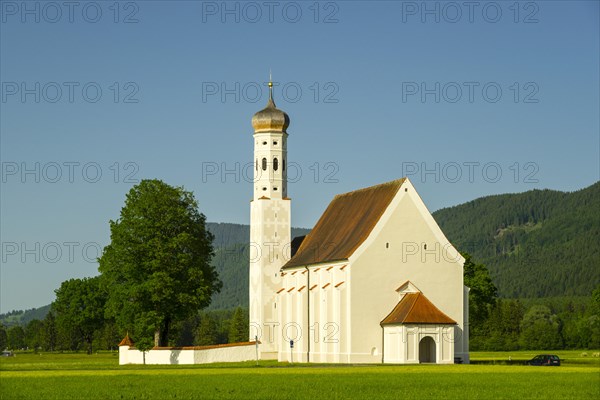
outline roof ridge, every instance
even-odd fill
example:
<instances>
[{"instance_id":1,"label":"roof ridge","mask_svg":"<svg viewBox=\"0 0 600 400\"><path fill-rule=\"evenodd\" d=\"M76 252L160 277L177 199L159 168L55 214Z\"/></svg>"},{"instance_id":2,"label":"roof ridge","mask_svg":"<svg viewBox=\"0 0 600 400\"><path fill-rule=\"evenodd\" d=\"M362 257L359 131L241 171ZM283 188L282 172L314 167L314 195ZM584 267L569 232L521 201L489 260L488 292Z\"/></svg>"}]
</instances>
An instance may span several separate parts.
<instances>
[{"instance_id":1,"label":"roof ridge","mask_svg":"<svg viewBox=\"0 0 600 400\"><path fill-rule=\"evenodd\" d=\"M342 197L356 193L362 192L375 189L381 187L387 186L391 186L394 184L399 184L399 187L403 184L406 179L406 177L402 177L404 178L400 178L390 181L374 185L358 189L343 193L338 194L334 196L334 200L338 198Z\"/></svg>"},{"instance_id":2,"label":"roof ridge","mask_svg":"<svg viewBox=\"0 0 600 400\"><path fill-rule=\"evenodd\" d=\"M404 296L411 294L415 294L417 295L406 314L406 315L402 322L403 322L408 318L412 311L419 298L419 297L422 293L420 292L416 292L418 293L406 293Z\"/></svg>"}]
</instances>

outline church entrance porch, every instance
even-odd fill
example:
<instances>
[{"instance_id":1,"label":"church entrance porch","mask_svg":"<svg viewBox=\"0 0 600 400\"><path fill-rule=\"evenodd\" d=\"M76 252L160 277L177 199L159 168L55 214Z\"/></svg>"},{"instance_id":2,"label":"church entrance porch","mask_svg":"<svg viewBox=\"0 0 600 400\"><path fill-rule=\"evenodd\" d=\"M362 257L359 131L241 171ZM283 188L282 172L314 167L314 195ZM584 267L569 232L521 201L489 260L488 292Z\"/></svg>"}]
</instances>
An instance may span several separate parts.
<instances>
[{"instance_id":1,"label":"church entrance porch","mask_svg":"<svg viewBox=\"0 0 600 400\"><path fill-rule=\"evenodd\" d=\"M432 337L428 336L424 336L421 340L419 344L419 363L436 363L436 344Z\"/></svg>"}]
</instances>

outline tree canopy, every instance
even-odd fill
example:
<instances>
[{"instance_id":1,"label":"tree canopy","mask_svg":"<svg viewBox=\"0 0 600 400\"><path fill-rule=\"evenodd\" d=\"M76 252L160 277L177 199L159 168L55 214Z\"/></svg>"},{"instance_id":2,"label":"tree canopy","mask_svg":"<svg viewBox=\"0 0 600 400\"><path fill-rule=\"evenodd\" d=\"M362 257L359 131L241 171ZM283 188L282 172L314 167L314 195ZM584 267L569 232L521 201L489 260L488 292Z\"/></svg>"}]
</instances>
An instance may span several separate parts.
<instances>
[{"instance_id":1,"label":"tree canopy","mask_svg":"<svg viewBox=\"0 0 600 400\"><path fill-rule=\"evenodd\" d=\"M485 265L474 263L470 254L466 253L461 253L465 259L464 268L464 284L470 288L469 295L469 322L472 329L477 330L489 316L490 312L496 301L497 295L497 289L492 281L488 270Z\"/></svg>"},{"instance_id":2,"label":"tree canopy","mask_svg":"<svg viewBox=\"0 0 600 400\"><path fill-rule=\"evenodd\" d=\"M136 342L140 343L147 334L146 330L151 328L154 333L154 345L159 346L168 346L169 328L174 321L184 319L210 304L211 296L220 289L221 283L211 261L213 255L212 236L206 229L206 218L198 209L197 203L192 193L180 187L172 187L159 180L143 180L129 191L118 220L110 221L111 243L105 247L99 262L104 285L110 289L107 305L107 315L116 319L118 325L136 332Z\"/></svg>"},{"instance_id":3,"label":"tree canopy","mask_svg":"<svg viewBox=\"0 0 600 400\"><path fill-rule=\"evenodd\" d=\"M104 322L104 309L106 301L106 292L100 287L100 277L93 278L71 279L62 283L59 289L55 290L56 298L52 305L52 309L56 312L56 317L60 326L65 327L69 327L79 335L88 345L88 353L91 354L92 350L92 343L95 331L101 328Z\"/></svg>"}]
</instances>

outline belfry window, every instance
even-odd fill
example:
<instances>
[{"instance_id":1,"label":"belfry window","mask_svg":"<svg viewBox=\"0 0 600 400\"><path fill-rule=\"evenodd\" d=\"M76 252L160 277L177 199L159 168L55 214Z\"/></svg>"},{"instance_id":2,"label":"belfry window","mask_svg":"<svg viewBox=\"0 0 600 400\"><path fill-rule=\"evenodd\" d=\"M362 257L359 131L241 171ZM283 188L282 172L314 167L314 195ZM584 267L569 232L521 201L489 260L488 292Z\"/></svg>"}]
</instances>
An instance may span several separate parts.
<instances>
[{"instance_id":1,"label":"belfry window","mask_svg":"<svg viewBox=\"0 0 600 400\"><path fill-rule=\"evenodd\" d=\"M266 170L267 168L267 160L268 159L264 158L262 160L262 170Z\"/></svg>"},{"instance_id":2,"label":"belfry window","mask_svg":"<svg viewBox=\"0 0 600 400\"><path fill-rule=\"evenodd\" d=\"M276 171L278 170L279 163L277 158L274 158L273 161L273 170Z\"/></svg>"}]
</instances>

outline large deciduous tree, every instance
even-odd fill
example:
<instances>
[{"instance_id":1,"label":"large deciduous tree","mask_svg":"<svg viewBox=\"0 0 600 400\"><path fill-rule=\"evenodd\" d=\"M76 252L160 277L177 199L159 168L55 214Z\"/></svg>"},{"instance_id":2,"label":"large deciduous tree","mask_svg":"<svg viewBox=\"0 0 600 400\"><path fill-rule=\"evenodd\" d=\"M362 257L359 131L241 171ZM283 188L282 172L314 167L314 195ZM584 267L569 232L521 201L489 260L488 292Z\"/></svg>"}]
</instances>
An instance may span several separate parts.
<instances>
[{"instance_id":1,"label":"large deciduous tree","mask_svg":"<svg viewBox=\"0 0 600 400\"><path fill-rule=\"evenodd\" d=\"M52 304L52 308L56 315L56 324L64 331L70 331L74 333L87 344L87 350L88 354L92 354L92 344L95 332L103 327L104 319L104 311L106 300L106 293L102 288L100 284L100 277L92 277L94 278L71 279L62 283L59 289L55 290L56 295L56 299Z\"/></svg>"},{"instance_id":2,"label":"large deciduous tree","mask_svg":"<svg viewBox=\"0 0 600 400\"><path fill-rule=\"evenodd\" d=\"M469 324L474 333L481 328L489 316L492 309L496 302L497 296L497 288L493 283L485 265L473 262L471 255L467 253L461 253L465 259L463 270L464 272L464 284L470 288L469 295Z\"/></svg>"},{"instance_id":3,"label":"large deciduous tree","mask_svg":"<svg viewBox=\"0 0 600 400\"><path fill-rule=\"evenodd\" d=\"M521 344L523 348L534 350L540 350L559 349L562 347L561 324L561 319L554 315L548 307L540 305L535 305L530 308L524 316L521 325L522 334L521 337Z\"/></svg>"},{"instance_id":4,"label":"large deciduous tree","mask_svg":"<svg viewBox=\"0 0 600 400\"><path fill-rule=\"evenodd\" d=\"M141 343L150 328L153 333L155 346L168 346L170 325L175 321L184 319L210 304L211 296L220 289L221 283L211 261L213 255L212 236L206 229L206 218L198 209L197 203L192 193L178 187L172 187L159 180L143 180L129 191L118 220L110 221L111 243L105 247L99 262L99 268L108 291L107 316L114 317L120 327L134 330L137 343Z\"/></svg>"},{"instance_id":5,"label":"large deciduous tree","mask_svg":"<svg viewBox=\"0 0 600 400\"><path fill-rule=\"evenodd\" d=\"M18 325L10 327L7 331L7 346L9 349L16 350L25 348L26 344L25 339L25 332L23 328Z\"/></svg>"}]
</instances>

